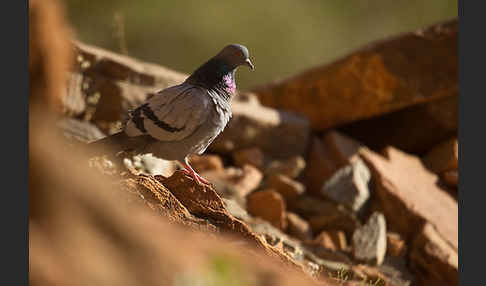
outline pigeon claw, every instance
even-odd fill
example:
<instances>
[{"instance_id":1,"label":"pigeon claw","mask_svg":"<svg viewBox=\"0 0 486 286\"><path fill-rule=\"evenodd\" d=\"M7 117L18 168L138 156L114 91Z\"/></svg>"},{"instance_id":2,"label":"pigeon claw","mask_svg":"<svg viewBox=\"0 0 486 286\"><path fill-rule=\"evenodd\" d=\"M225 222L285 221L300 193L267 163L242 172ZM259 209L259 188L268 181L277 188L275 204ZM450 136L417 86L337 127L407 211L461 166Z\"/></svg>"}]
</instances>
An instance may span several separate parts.
<instances>
[{"instance_id":1,"label":"pigeon claw","mask_svg":"<svg viewBox=\"0 0 486 286\"><path fill-rule=\"evenodd\" d=\"M188 164L184 164L185 170L184 168L184 172L192 178L198 185L203 185L200 183L202 183L206 185L210 185L211 183L202 177L194 171L192 167Z\"/></svg>"}]
</instances>

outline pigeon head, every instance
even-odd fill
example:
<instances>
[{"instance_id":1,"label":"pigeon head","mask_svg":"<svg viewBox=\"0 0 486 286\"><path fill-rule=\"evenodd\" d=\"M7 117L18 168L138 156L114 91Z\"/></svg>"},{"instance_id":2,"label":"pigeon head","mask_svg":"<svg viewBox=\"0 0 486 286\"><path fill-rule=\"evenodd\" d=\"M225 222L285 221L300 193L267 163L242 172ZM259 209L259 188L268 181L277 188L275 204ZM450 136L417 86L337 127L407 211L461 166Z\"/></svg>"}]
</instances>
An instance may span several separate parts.
<instances>
[{"instance_id":1,"label":"pigeon head","mask_svg":"<svg viewBox=\"0 0 486 286\"><path fill-rule=\"evenodd\" d=\"M215 57L215 59L218 59L226 63L231 69L235 69L242 65L248 65L253 71L254 67L249 58L249 54L248 50L245 46L237 44L230 44L223 48Z\"/></svg>"},{"instance_id":2,"label":"pigeon head","mask_svg":"<svg viewBox=\"0 0 486 286\"><path fill-rule=\"evenodd\" d=\"M248 50L245 46L237 44L230 44L225 47L216 55L193 72L186 82L216 91L216 93L226 99L229 99L234 94L236 89L235 76L235 72L238 67L244 65L250 67L253 71L254 67L249 58L249 54Z\"/></svg>"}]
</instances>

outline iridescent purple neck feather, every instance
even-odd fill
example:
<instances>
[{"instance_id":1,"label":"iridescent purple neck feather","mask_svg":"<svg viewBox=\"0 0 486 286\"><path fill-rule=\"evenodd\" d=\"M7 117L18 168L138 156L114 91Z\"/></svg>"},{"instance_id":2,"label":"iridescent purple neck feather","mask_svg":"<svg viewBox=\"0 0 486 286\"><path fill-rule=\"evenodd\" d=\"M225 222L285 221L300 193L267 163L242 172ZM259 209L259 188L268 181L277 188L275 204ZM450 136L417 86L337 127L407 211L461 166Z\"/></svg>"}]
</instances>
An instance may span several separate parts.
<instances>
[{"instance_id":1,"label":"iridescent purple neck feather","mask_svg":"<svg viewBox=\"0 0 486 286\"><path fill-rule=\"evenodd\" d=\"M216 55L193 72L186 82L203 87L216 92L221 97L226 100L230 100L236 91L235 74L237 68L241 65L246 65L253 69L253 65L250 60L247 48L241 45L235 44L227 46Z\"/></svg>"}]
</instances>

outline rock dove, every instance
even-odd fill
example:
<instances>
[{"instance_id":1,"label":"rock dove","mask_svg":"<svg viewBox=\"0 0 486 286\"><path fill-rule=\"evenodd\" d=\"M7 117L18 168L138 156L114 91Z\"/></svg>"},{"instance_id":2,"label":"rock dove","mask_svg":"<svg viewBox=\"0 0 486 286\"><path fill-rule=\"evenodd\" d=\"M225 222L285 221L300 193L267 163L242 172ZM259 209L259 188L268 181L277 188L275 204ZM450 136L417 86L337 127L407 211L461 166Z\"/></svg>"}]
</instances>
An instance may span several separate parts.
<instances>
[{"instance_id":1,"label":"rock dove","mask_svg":"<svg viewBox=\"0 0 486 286\"><path fill-rule=\"evenodd\" d=\"M215 138L223 131L231 116L230 102L236 90L235 77L235 70L242 65L248 65L253 71L254 67L250 60L248 49L244 46L237 44L232 44L225 47L216 55L198 68L181 84L169 87L155 94L134 110L129 112L127 119L123 123L122 131L92 143L91 144L109 146L118 151L145 153L151 153L156 156L168 160L178 160L184 167L186 172L199 184L208 182L193 170L188 161L188 156L192 154L202 154Z\"/></svg>"}]
</instances>

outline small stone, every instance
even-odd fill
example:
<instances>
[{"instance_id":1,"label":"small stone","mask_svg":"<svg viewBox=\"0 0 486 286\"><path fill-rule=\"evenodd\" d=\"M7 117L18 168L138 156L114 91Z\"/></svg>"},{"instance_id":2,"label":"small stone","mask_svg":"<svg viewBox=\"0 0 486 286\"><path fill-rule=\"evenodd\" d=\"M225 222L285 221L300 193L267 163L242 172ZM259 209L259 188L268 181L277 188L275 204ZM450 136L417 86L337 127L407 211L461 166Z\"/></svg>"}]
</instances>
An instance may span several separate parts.
<instances>
[{"instance_id":1,"label":"small stone","mask_svg":"<svg viewBox=\"0 0 486 286\"><path fill-rule=\"evenodd\" d=\"M226 198L233 198L242 204L244 201L244 197L258 188L262 180L263 176L259 170L250 165L246 165L241 169L232 167L221 170L214 170L200 173L201 176L212 183L219 194Z\"/></svg>"},{"instance_id":2,"label":"small stone","mask_svg":"<svg viewBox=\"0 0 486 286\"><path fill-rule=\"evenodd\" d=\"M389 232L386 234L387 238L387 254L394 257L400 257L405 255L407 248L406 250L406 245L404 240L403 239L400 235L400 234L393 232Z\"/></svg>"},{"instance_id":3,"label":"small stone","mask_svg":"<svg viewBox=\"0 0 486 286\"><path fill-rule=\"evenodd\" d=\"M297 178L302 172L306 168L306 163L302 156L294 156L284 160L277 160L271 161L268 165L265 170L265 175L270 176L274 174L281 174L293 179Z\"/></svg>"},{"instance_id":4,"label":"small stone","mask_svg":"<svg viewBox=\"0 0 486 286\"><path fill-rule=\"evenodd\" d=\"M245 196L258 188L263 178L263 174L256 168L251 165L244 165L242 169L243 173L238 179L234 181L235 186L239 191L240 195Z\"/></svg>"},{"instance_id":5,"label":"small stone","mask_svg":"<svg viewBox=\"0 0 486 286\"><path fill-rule=\"evenodd\" d=\"M454 170L458 170L458 141L456 137L441 143L436 146L424 156L423 160L424 164L428 169L437 174L441 173L445 171Z\"/></svg>"},{"instance_id":6,"label":"small stone","mask_svg":"<svg viewBox=\"0 0 486 286\"><path fill-rule=\"evenodd\" d=\"M250 214L254 216L259 217L269 222L274 226L282 230L286 228L286 207L285 202L282 196L277 192L273 190L263 190L250 194L247 198L247 209Z\"/></svg>"},{"instance_id":7,"label":"small stone","mask_svg":"<svg viewBox=\"0 0 486 286\"><path fill-rule=\"evenodd\" d=\"M357 213L367 201L370 195L368 186L371 176L370 171L361 159L359 159L354 161L349 165L338 170L324 185L321 191L321 194L326 197L330 198L348 207Z\"/></svg>"},{"instance_id":8,"label":"small stone","mask_svg":"<svg viewBox=\"0 0 486 286\"><path fill-rule=\"evenodd\" d=\"M261 149L255 147L253 148L248 148L239 150L233 153L233 159L235 163L236 166L241 167L247 164L255 167L259 169L262 169L264 159L264 155Z\"/></svg>"},{"instance_id":9,"label":"small stone","mask_svg":"<svg viewBox=\"0 0 486 286\"><path fill-rule=\"evenodd\" d=\"M361 225L355 214L350 211L342 205L316 197L310 196L305 194L298 197L292 205L292 210L306 219L309 223L314 234L315 233L319 233L324 230L328 230L339 229L344 231L346 235L351 236L355 229Z\"/></svg>"},{"instance_id":10,"label":"small stone","mask_svg":"<svg viewBox=\"0 0 486 286\"><path fill-rule=\"evenodd\" d=\"M289 178L284 175L275 174L267 178L265 185L267 188L276 190L278 192L283 196L288 203L293 202L297 197L305 192L305 186L301 183L296 181Z\"/></svg>"},{"instance_id":11,"label":"small stone","mask_svg":"<svg viewBox=\"0 0 486 286\"><path fill-rule=\"evenodd\" d=\"M384 215L378 212L374 212L368 220L366 224L356 230L352 236L353 250L354 256L357 260L378 265L382 264L386 253L387 244L386 235L386 223Z\"/></svg>"},{"instance_id":12,"label":"small stone","mask_svg":"<svg viewBox=\"0 0 486 286\"><path fill-rule=\"evenodd\" d=\"M348 246L347 247L347 242L345 233L343 231L337 230L327 230L329 231L324 231L319 234L314 240L313 243L321 245L326 248L335 251L346 251Z\"/></svg>"},{"instance_id":13,"label":"small stone","mask_svg":"<svg viewBox=\"0 0 486 286\"><path fill-rule=\"evenodd\" d=\"M451 171L446 171L441 174L441 177L444 182L450 187L458 188L458 171L456 170L449 170Z\"/></svg>"},{"instance_id":14,"label":"small stone","mask_svg":"<svg viewBox=\"0 0 486 286\"><path fill-rule=\"evenodd\" d=\"M312 239L312 231L308 222L296 214L291 212L287 212L287 233L292 236L303 241L306 241Z\"/></svg>"},{"instance_id":15,"label":"small stone","mask_svg":"<svg viewBox=\"0 0 486 286\"><path fill-rule=\"evenodd\" d=\"M215 170L220 171L224 169L223 163L221 158L217 155L211 155L207 154L209 155L192 155L189 160L189 161L191 165L196 171L196 172L201 173L207 171Z\"/></svg>"}]
</instances>

